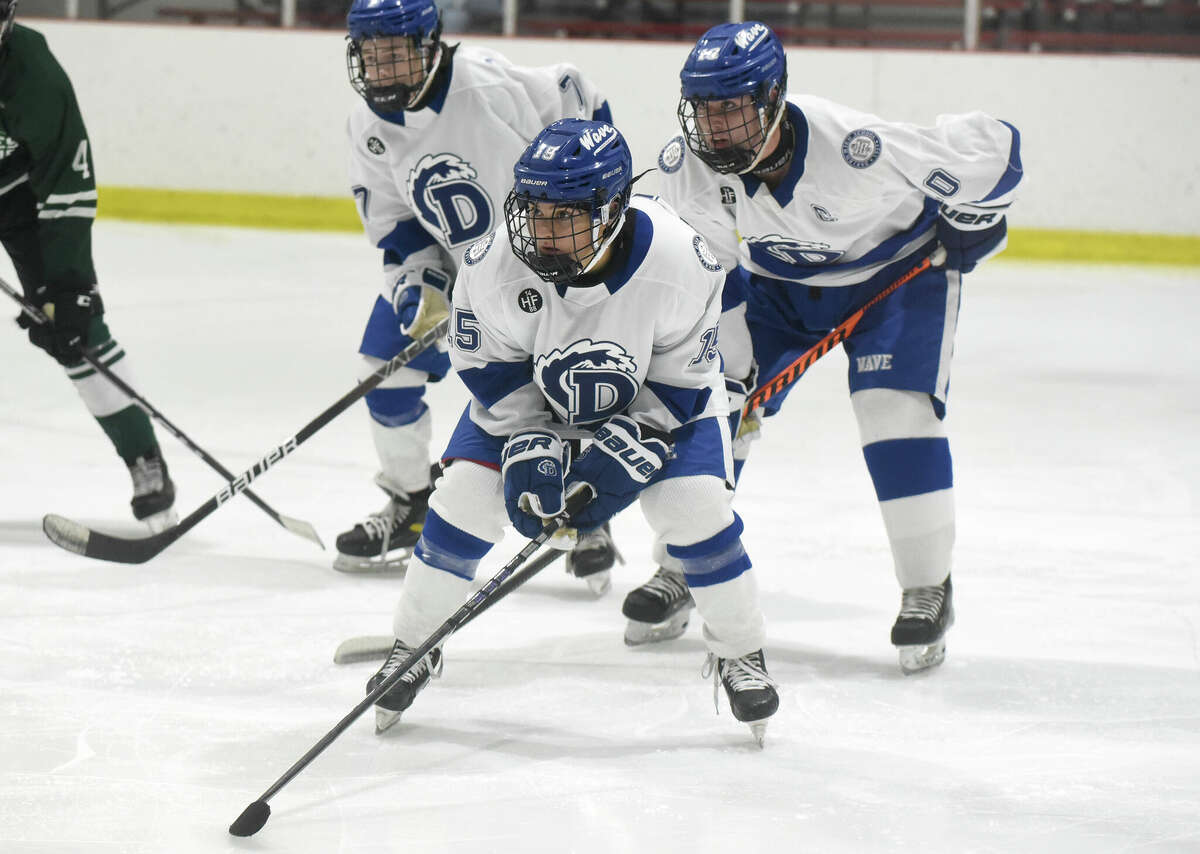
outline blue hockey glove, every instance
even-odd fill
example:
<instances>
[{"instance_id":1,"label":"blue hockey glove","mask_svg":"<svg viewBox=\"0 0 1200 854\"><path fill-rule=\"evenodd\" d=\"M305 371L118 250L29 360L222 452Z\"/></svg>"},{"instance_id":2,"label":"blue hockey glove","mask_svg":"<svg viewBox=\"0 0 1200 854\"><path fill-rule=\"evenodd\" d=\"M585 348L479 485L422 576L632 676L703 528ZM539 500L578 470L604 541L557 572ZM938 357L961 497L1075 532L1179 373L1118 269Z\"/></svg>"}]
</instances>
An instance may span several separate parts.
<instances>
[{"instance_id":1,"label":"blue hockey glove","mask_svg":"<svg viewBox=\"0 0 1200 854\"><path fill-rule=\"evenodd\" d=\"M91 319L101 313L103 309L99 294L94 289L61 291L51 297L46 286L37 288L30 301L39 306L52 321L48 324L40 325L23 313L17 317L18 326L28 329L30 341L36 346L44 350L64 366L72 365L81 361L83 349L86 345Z\"/></svg>"},{"instance_id":2,"label":"blue hockey glove","mask_svg":"<svg viewBox=\"0 0 1200 854\"><path fill-rule=\"evenodd\" d=\"M540 533L546 521L564 510L564 475L566 449L563 442L554 432L547 430L528 430L515 433L507 440L502 452L502 472L505 507L512 524L524 536L534 538Z\"/></svg>"},{"instance_id":3,"label":"blue hockey glove","mask_svg":"<svg viewBox=\"0 0 1200 854\"><path fill-rule=\"evenodd\" d=\"M403 334L416 337L436 324L437 320L449 313L449 291L451 283L450 277L442 271L431 267L424 267L418 271L414 270L402 274L393 286L391 302Z\"/></svg>"},{"instance_id":4,"label":"blue hockey glove","mask_svg":"<svg viewBox=\"0 0 1200 854\"><path fill-rule=\"evenodd\" d=\"M990 254L1007 238L1006 218L1001 214L998 221L993 221L992 215L985 214L978 216L966 213L943 210L937 224L937 238L948 253L944 268L957 270L963 273L970 273L978 262Z\"/></svg>"},{"instance_id":5,"label":"blue hockey glove","mask_svg":"<svg viewBox=\"0 0 1200 854\"><path fill-rule=\"evenodd\" d=\"M670 456L670 446L662 439L646 435L648 431L627 416L617 415L595 431L594 440L570 468L566 481L568 492L575 483L588 483L597 494L592 502L572 518L572 524L583 530L598 527L633 502L641 491L654 479Z\"/></svg>"}]
</instances>

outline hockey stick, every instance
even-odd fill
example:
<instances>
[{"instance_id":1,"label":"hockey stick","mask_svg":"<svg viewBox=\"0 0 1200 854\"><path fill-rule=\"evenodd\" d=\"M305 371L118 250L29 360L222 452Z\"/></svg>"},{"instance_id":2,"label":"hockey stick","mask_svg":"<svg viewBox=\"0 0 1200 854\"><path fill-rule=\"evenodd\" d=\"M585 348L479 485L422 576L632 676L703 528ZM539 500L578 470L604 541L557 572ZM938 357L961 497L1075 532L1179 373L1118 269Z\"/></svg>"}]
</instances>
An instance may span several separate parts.
<instances>
[{"instance_id":1,"label":"hockey stick","mask_svg":"<svg viewBox=\"0 0 1200 854\"><path fill-rule=\"evenodd\" d=\"M333 660L335 664L347 664L378 660L386 657L391 650L395 639L393 635L369 635L349 638L341 643L336 649ZM459 628L467 624L485 611L495 601L507 594L509 590L525 583L528 579L553 563L567 552L554 548L532 559L514 572L501 587L496 597L483 604L480 608L472 612Z\"/></svg>"},{"instance_id":2,"label":"hockey stick","mask_svg":"<svg viewBox=\"0 0 1200 854\"><path fill-rule=\"evenodd\" d=\"M819 359L849 336L860 322L866 311L883 300L909 281L931 268L945 264L946 250L939 244L931 254L883 289L769 381L761 385L748 396L742 411L743 418L748 417L751 412L792 385Z\"/></svg>"},{"instance_id":3,"label":"hockey stick","mask_svg":"<svg viewBox=\"0 0 1200 854\"><path fill-rule=\"evenodd\" d=\"M590 487L578 490L568 497L563 513L547 521L539 534L528 542L523 549L416 648L402 664L361 701L256 800L247 806L229 828L229 834L240 837L250 837L263 827L270 816L269 800L302 771L353 723L444 639L513 590L517 585L505 584L519 566L527 560L559 529L569 524L570 516L582 509L594 495ZM525 575L526 581L533 573Z\"/></svg>"},{"instance_id":4,"label":"hockey stick","mask_svg":"<svg viewBox=\"0 0 1200 854\"><path fill-rule=\"evenodd\" d=\"M64 549L89 557L118 563L143 563L153 558L238 494L245 491L251 482L288 455L337 416L447 333L449 318L443 314L433 327L416 338L400 353L367 377L282 444L276 447L176 525L160 533L142 538L122 538L95 531L79 523L55 514L47 514L43 520L43 530L51 541Z\"/></svg>"},{"instance_id":5,"label":"hockey stick","mask_svg":"<svg viewBox=\"0 0 1200 854\"><path fill-rule=\"evenodd\" d=\"M145 412L206 463L228 481L233 481L234 475L192 440L99 359L84 350L81 354L82 359L131 399ZM324 550L324 546L312 525L305 521L289 517L277 512L247 488L245 492L246 497L284 528L293 533L311 540ZM0 288L17 302L24 313L41 326L51 323L48 316L25 298L0 277Z\"/></svg>"}]
</instances>

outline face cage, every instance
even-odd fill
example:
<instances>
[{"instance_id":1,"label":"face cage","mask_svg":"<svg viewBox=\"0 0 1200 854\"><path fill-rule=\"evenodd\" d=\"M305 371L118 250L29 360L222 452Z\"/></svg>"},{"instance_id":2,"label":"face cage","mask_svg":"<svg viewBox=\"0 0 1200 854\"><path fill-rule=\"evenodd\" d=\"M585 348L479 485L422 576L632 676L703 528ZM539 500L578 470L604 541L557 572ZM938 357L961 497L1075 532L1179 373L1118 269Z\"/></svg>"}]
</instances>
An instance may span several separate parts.
<instances>
[{"instance_id":1,"label":"face cage","mask_svg":"<svg viewBox=\"0 0 1200 854\"><path fill-rule=\"evenodd\" d=\"M724 134L733 135L744 129L750 129L746 142L725 148L717 148L711 145L712 134L706 134L700 130L697 117L698 105L708 101L703 98L681 98L677 110L677 116L689 149L714 171L721 174L743 173L750 170L759 160L766 142L775 126L781 98L770 104L756 96L754 117L738 125L727 125Z\"/></svg>"},{"instance_id":2,"label":"face cage","mask_svg":"<svg viewBox=\"0 0 1200 854\"><path fill-rule=\"evenodd\" d=\"M594 264L615 237L623 222L624 203L620 205L621 215L613 219L612 214L615 204L608 203L589 206L585 203L555 202L548 216L535 214L537 203L548 204L544 201L510 191L504 206L511 248L514 254L544 281L556 284L567 284L576 280L591 270ZM534 222L545 222L544 234L553 234L555 216L565 208L575 213L587 213L590 225L565 234L557 233L555 243L562 253L540 254L534 232Z\"/></svg>"},{"instance_id":3,"label":"face cage","mask_svg":"<svg viewBox=\"0 0 1200 854\"><path fill-rule=\"evenodd\" d=\"M404 69L419 82L413 83L392 83L384 85L373 85L366 80L366 63L362 51L362 41L348 36L346 60L349 79L353 88L376 109L382 112L394 112L411 108L423 97L433 79L433 72L441 56L439 37L436 33L432 38L423 40L418 36L392 36L396 38L407 38L409 42L409 56L406 61L389 63L377 66L377 70L392 72L381 76L396 77L399 70Z\"/></svg>"},{"instance_id":4,"label":"face cage","mask_svg":"<svg viewBox=\"0 0 1200 854\"><path fill-rule=\"evenodd\" d=\"M10 35L13 28L17 4L16 0L12 0L8 5L0 22L0 47L4 44Z\"/></svg>"}]
</instances>

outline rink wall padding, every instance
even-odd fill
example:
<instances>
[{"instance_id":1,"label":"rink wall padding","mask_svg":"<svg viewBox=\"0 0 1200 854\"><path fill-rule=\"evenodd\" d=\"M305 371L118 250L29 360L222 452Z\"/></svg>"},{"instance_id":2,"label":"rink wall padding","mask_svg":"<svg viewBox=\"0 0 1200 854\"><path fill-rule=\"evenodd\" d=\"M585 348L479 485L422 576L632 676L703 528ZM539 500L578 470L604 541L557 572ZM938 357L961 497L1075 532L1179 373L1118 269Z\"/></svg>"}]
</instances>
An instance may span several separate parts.
<instances>
[{"instance_id":1,"label":"rink wall padding","mask_svg":"<svg viewBox=\"0 0 1200 854\"><path fill-rule=\"evenodd\" d=\"M346 79L342 32L25 19L43 34L73 80L89 131L101 194L100 217L323 229L358 229L349 197L344 136L345 117L357 98ZM810 48L788 50L791 89L812 92L892 120L931 124L938 114L979 109L1015 124L1021 130L1026 176L1009 220L1014 233L1006 257L1200 264L1200 159L1190 155L1200 131L1200 111L1190 107L1200 86L1200 59L1125 55L1062 55ZM689 44L595 40L463 38L464 43L497 50L518 64L541 65L569 60L595 80L612 104L615 123L629 139L637 168L651 168L661 145L678 131L674 114L680 68ZM658 184L651 174L638 187L653 192Z\"/></svg>"}]
</instances>

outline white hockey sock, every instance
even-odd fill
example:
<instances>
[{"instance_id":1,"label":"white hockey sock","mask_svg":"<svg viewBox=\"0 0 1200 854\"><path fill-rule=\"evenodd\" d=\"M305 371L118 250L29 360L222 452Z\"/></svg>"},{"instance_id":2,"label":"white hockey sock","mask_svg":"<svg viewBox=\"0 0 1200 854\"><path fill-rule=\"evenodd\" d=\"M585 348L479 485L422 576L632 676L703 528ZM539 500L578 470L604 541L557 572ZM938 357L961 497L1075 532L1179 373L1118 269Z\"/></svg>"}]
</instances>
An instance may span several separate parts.
<instances>
[{"instance_id":1,"label":"white hockey sock","mask_svg":"<svg viewBox=\"0 0 1200 854\"><path fill-rule=\"evenodd\" d=\"M465 602L471 587L471 582L466 579L429 566L415 556L409 562L405 578L403 592L394 612L393 631L395 636L411 647L416 647L431 634Z\"/></svg>"}]
</instances>

